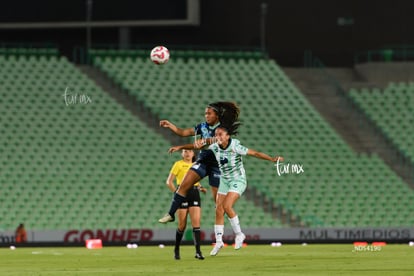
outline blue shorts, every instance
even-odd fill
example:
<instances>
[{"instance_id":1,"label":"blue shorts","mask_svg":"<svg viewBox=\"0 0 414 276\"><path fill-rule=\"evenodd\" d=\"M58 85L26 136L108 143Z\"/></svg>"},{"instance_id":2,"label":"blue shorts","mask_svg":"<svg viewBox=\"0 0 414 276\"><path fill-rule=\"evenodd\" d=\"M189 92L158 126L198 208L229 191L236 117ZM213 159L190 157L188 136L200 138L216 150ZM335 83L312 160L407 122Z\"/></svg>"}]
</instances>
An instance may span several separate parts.
<instances>
[{"instance_id":1,"label":"blue shorts","mask_svg":"<svg viewBox=\"0 0 414 276\"><path fill-rule=\"evenodd\" d=\"M196 172L200 177L202 179L207 176L209 177L209 185L218 188L220 183L220 171L218 167L212 166L205 163L203 163L195 162L190 169Z\"/></svg>"},{"instance_id":2,"label":"blue shorts","mask_svg":"<svg viewBox=\"0 0 414 276\"><path fill-rule=\"evenodd\" d=\"M196 172L200 177L202 179L207 176L209 177L209 184L210 186L218 188L220 183L220 170L216 159L214 153L210 150L202 150L199 155L196 161L190 169Z\"/></svg>"}]
</instances>

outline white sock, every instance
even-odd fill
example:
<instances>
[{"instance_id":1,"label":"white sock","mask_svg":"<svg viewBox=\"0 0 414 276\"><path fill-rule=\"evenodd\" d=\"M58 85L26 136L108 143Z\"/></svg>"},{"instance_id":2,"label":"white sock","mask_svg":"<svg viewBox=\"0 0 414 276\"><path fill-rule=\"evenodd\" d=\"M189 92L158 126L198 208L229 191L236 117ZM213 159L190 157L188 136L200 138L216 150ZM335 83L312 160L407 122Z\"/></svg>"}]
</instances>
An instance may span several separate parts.
<instances>
[{"instance_id":1,"label":"white sock","mask_svg":"<svg viewBox=\"0 0 414 276\"><path fill-rule=\"evenodd\" d=\"M224 233L224 225L214 225L214 229L216 241L216 243L224 241L222 239L222 237Z\"/></svg>"},{"instance_id":2,"label":"white sock","mask_svg":"<svg viewBox=\"0 0 414 276\"><path fill-rule=\"evenodd\" d=\"M238 216L236 215L235 217L231 218L229 218L230 223L235 234L238 235L242 233L239 220Z\"/></svg>"}]
</instances>

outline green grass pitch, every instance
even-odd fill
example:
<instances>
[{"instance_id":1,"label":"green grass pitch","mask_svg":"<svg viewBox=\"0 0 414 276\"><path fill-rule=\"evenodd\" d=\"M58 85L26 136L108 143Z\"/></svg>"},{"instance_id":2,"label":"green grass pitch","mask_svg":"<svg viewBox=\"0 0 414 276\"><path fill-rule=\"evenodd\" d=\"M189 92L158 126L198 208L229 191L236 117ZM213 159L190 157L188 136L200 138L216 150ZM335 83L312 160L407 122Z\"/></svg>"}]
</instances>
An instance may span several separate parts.
<instances>
[{"instance_id":1,"label":"green grass pitch","mask_svg":"<svg viewBox=\"0 0 414 276\"><path fill-rule=\"evenodd\" d=\"M216 257L208 256L212 246L203 245L202 250L205 256L205 260L198 260L194 258L194 246L182 246L181 253L181 260L177 261L173 259L173 246L160 247L156 246L140 246L136 249L128 249L124 247L107 247L92 250L80 247L32 248L18 248L14 250L4 247L0 249L0 275L166 275L295 275L414 275L414 248L405 244L395 245L390 244L384 247L355 251L353 244L332 244L328 245L310 244L306 246L298 245L283 245L279 247L272 247L268 245L251 245L236 251L230 246L223 248Z\"/></svg>"}]
</instances>

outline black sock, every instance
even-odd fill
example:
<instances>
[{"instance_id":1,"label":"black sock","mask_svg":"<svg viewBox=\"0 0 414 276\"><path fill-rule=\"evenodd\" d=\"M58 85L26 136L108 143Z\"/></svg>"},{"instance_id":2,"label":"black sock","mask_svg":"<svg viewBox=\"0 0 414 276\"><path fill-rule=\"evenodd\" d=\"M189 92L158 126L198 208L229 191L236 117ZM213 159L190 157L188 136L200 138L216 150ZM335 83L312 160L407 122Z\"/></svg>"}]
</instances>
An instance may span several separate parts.
<instances>
[{"instance_id":1,"label":"black sock","mask_svg":"<svg viewBox=\"0 0 414 276\"><path fill-rule=\"evenodd\" d=\"M174 193L174 196L172 201L171 204L169 212L168 212L171 217L174 217L174 215L179 207L181 206L182 202L184 202L186 198L182 196L177 193Z\"/></svg>"},{"instance_id":2,"label":"black sock","mask_svg":"<svg viewBox=\"0 0 414 276\"><path fill-rule=\"evenodd\" d=\"M179 248L181 242L184 234L184 232L179 230L179 229L176 230L176 234L175 247L176 249Z\"/></svg>"},{"instance_id":3,"label":"black sock","mask_svg":"<svg viewBox=\"0 0 414 276\"><path fill-rule=\"evenodd\" d=\"M202 252L200 250L201 236L201 232L199 227L195 228L193 228L193 235L194 243L196 250L197 254L198 253Z\"/></svg>"}]
</instances>

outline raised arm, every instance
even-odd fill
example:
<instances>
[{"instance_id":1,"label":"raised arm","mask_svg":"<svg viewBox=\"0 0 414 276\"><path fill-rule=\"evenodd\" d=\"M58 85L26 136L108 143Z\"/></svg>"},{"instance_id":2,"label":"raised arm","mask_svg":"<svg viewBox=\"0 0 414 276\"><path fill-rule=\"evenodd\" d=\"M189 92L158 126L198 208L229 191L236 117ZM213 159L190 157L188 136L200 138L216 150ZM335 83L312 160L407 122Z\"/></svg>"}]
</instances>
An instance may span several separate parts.
<instances>
[{"instance_id":1,"label":"raised arm","mask_svg":"<svg viewBox=\"0 0 414 276\"><path fill-rule=\"evenodd\" d=\"M195 148L194 144L183 144L185 145L171 146L173 147L169 148L168 153L171 153L182 150L183 149L195 149Z\"/></svg>"},{"instance_id":2,"label":"raised arm","mask_svg":"<svg viewBox=\"0 0 414 276\"><path fill-rule=\"evenodd\" d=\"M172 131L179 136L185 137L192 136L196 133L194 133L194 128L180 128L175 125L169 121L167 120L161 120L160 122L160 126L165 128L169 128Z\"/></svg>"},{"instance_id":3,"label":"raised arm","mask_svg":"<svg viewBox=\"0 0 414 276\"><path fill-rule=\"evenodd\" d=\"M253 156L257 158L274 162L277 162L277 160L282 161L284 160L283 157L278 156L272 157L262 152L257 151L252 149L248 149L247 154L248 155Z\"/></svg>"}]
</instances>

